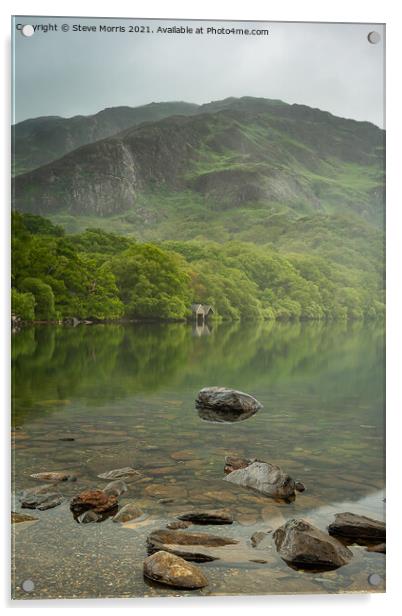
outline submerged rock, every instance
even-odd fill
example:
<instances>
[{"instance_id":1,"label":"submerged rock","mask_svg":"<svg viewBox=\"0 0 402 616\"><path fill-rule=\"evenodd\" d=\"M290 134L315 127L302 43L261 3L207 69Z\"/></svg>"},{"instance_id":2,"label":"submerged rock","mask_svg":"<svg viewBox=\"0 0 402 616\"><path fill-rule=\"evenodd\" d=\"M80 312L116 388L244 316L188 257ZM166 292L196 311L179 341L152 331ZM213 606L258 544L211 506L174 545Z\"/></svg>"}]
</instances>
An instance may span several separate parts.
<instances>
[{"instance_id":1,"label":"submerged rock","mask_svg":"<svg viewBox=\"0 0 402 616\"><path fill-rule=\"evenodd\" d=\"M182 520L175 520L166 524L166 528L171 530L184 529L189 527L193 524L191 522Z\"/></svg>"},{"instance_id":2,"label":"submerged rock","mask_svg":"<svg viewBox=\"0 0 402 616\"><path fill-rule=\"evenodd\" d=\"M231 412L239 415L246 414L251 415L263 408L261 403L249 394L224 387L207 387L200 390L196 399L196 405L198 409L211 409L216 412Z\"/></svg>"},{"instance_id":3,"label":"submerged rock","mask_svg":"<svg viewBox=\"0 0 402 616\"><path fill-rule=\"evenodd\" d=\"M144 576L154 581L177 588L188 589L195 589L204 587L208 585L208 580L201 570L180 557L165 551L158 551L145 559L143 567Z\"/></svg>"},{"instance_id":4,"label":"submerged rock","mask_svg":"<svg viewBox=\"0 0 402 616\"><path fill-rule=\"evenodd\" d=\"M208 407L198 407L198 414L200 419L213 423L231 423L236 422L243 421L249 418L255 414L259 410L252 409L248 411L241 411L230 409L212 409Z\"/></svg>"},{"instance_id":5,"label":"submerged rock","mask_svg":"<svg viewBox=\"0 0 402 616\"><path fill-rule=\"evenodd\" d=\"M305 485L301 482L298 480L296 480L295 483L295 487L296 491L300 492L304 492L305 490Z\"/></svg>"},{"instance_id":6,"label":"submerged rock","mask_svg":"<svg viewBox=\"0 0 402 616\"><path fill-rule=\"evenodd\" d=\"M141 517L144 513L133 503L128 503L123 506L113 518L112 522L121 522L123 523Z\"/></svg>"},{"instance_id":7,"label":"submerged rock","mask_svg":"<svg viewBox=\"0 0 402 616\"><path fill-rule=\"evenodd\" d=\"M247 488L251 488L261 493L266 496L277 498L288 499L294 497L295 493L295 483L293 479L279 467L266 462L256 461L246 467L235 470L224 477L224 480Z\"/></svg>"},{"instance_id":8,"label":"submerged rock","mask_svg":"<svg viewBox=\"0 0 402 616\"><path fill-rule=\"evenodd\" d=\"M128 491L128 488L125 482L121 480L118 480L110 482L102 491L109 495L113 495L117 497L124 493Z\"/></svg>"},{"instance_id":9,"label":"submerged rock","mask_svg":"<svg viewBox=\"0 0 402 616\"><path fill-rule=\"evenodd\" d=\"M110 511L117 508L118 502L116 495L107 495L104 491L96 489L88 489L78 494L71 499L70 504L70 508L74 515L77 516L91 508L95 513L102 513Z\"/></svg>"},{"instance_id":10,"label":"submerged rock","mask_svg":"<svg viewBox=\"0 0 402 616\"><path fill-rule=\"evenodd\" d=\"M20 497L21 508L37 509L41 511L56 507L62 503L64 499L62 494L58 492L50 491L52 489L46 485L47 491L44 490L44 485L37 490L33 489L24 490Z\"/></svg>"},{"instance_id":11,"label":"submerged rock","mask_svg":"<svg viewBox=\"0 0 402 616\"><path fill-rule=\"evenodd\" d=\"M374 552L386 554L386 545L385 543L381 543L379 544L372 545L367 547L367 551L370 552Z\"/></svg>"},{"instance_id":12,"label":"submerged rock","mask_svg":"<svg viewBox=\"0 0 402 616\"><path fill-rule=\"evenodd\" d=\"M336 539L328 535L305 520L297 519L291 519L275 531L273 535L278 553L288 563L300 567L305 567L329 569L337 568L348 563L351 559L353 555L351 551Z\"/></svg>"},{"instance_id":13,"label":"submerged rock","mask_svg":"<svg viewBox=\"0 0 402 616\"><path fill-rule=\"evenodd\" d=\"M253 548L262 547L266 547L267 540L272 532L272 529L271 529L267 531L257 531L251 536L250 541Z\"/></svg>"},{"instance_id":14,"label":"submerged rock","mask_svg":"<svg viewBox=\"0 0 402 616\"><path fill-rule=\"evenodd\" d=\"M195 524L219 524L233 524L233 518L230 512L226 509L217 509L215 510L193 511L176 516L181 520L187 521L191 522Z\"/></svg>"},{"instance_id":15,"label":"submerged rock","mask_svg":"<svg viewBox=\"0 0 402 616\"><path fill-rule=\"evenodd\" d=\"M13 524L17 523L33 521L37 521L39 519L32 516L15 512L11 512L11 523Z\"/></svg>"},{"instance_id":16,"label":"submerged rock","mask_svg":"<svg viewBox=\"0 0 402 616\"><path fill-rule=\"evenodd\" d=\"M118 469L114 469L98 475L99 478L104 479L110 480L119 479L133 479L142 477L140 472L130 467L125 467Z\"/></svg>"},{"instance_id":17,"label":"submerged rock","mask_svg":"<svg viewBox=\"0 0 402 616\"><path fill-rule=\"evenodd\" d=\"M54 471L50 472L43 472L29 475L31 478L43 481L59 482L66 481L76 481L77 477L73 474L68 472L60 471Z\"/></svg>"},{"instance_id":18,"label":"submerged rock","mask_svg":"<svg viewBox=\"0 0 402 616\"><path fill-rule=\"evenodd\" d=\"M199 533L182 531L162 530L158 530L151 532L147 539L147 547L150 554L162 550L176 554L188 560L192 560L200 562L216 560L220 557L214 554L207 548L213 548L238 544L237 540L226 537L213 535L208 533Z\"/></svg>"},{"instance_id":19,"label":"submerged rock","mask_svg":"<svg viewBox=\"0 0 402 616\"><path fill-rule=\"evenodd\" d=\"M335 521L328 526L328 532L332 535L361 539L378 539L383 540L386 536L386 526L384 522L348 512L335 514Z\"/></svg>"},{"instance_id":20,"label":"submerged rock","mask_svg":"<svg viewBox=\"0 0 402 616\"><path fill-rule=\"evenodd\" d=\"M95 513L95 511L91 509L86 511L77 518L78 522L83 524L94 523L100 522L103 519L101 514Z\"/></svg>"}]
</instances>

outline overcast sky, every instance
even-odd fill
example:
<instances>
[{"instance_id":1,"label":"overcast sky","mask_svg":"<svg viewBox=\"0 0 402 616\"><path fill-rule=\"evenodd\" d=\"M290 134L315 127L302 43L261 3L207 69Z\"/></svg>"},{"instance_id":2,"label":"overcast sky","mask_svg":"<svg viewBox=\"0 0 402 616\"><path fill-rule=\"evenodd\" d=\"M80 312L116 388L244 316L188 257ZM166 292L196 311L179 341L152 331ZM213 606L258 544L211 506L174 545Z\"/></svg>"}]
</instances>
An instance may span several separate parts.
<instances>
[{"instance_id":1,"label":"overcast sky","mask_svg":"<svg viewBox=\"0 0 402 616\"><path fill-rule=\"evenodd\" d=\"M72 116L78 114L93 114L106 107L125 105L137 106L156 101L182 100L199 104L232 96L253 96L280 99L290 103L299 103L329 111L337 116L370 121L382 128L384 104L384 28L378 25L239 22L219 22L128 20L61 18L31 18L15 18L15 24L58 24L58 32L37 32L29 39L16 32L14 39L15 69L14 122L34 117L48 115ZM269 28L269 36L207 35L206 27ZM73 24L125 26L126 33L73 32ZM204 26L204 34L156 34L157 26ZM128 32L129 26L142 25L154 30L154 34ZM381 34L381 43L370 45L366 36L373 29ZM62 23L71 27L68 32L61 32Z\"/></svg>"}]
</instances>

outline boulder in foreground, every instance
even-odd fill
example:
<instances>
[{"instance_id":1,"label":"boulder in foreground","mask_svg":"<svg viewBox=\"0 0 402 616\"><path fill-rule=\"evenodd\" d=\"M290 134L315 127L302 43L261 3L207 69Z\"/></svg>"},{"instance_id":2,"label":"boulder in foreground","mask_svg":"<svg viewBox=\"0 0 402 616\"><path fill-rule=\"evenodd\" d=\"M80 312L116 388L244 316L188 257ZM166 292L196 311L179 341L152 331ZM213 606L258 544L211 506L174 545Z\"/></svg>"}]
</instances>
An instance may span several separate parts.
<instances>
[{"instance_id":1,"label":"boulder in foreground","mask_svg":"<svg viewBox=\"0 0 402 616\"><path fill-rule=\"evenodd\" d=\"M348 512L335 514L335 521L328 526L328 531L331 535L335 535L359 539L385 540L386 534L386 526L384 522L372 519L365 516L358 515Z\"/></svg>"},{"instance_id":2,"label":"boulder in foreground","mask_svg":"<svg viewBox=\"0 0 402 616\"><path fill-rule=\"evenodd\" d=\"M295 494L295 481L279 467L266 462L256 461L247 466L233 471L224 477L224 480L247 488L251 488L269 497L285 499L294 498Z\"/></svg>"},{"instance_id":3,"label":"boulder in foreground","mask_svg":"<svg viewBox=\"0 0 402 616\"><path fill-rule=\"evenodd\" d=\"M158 551L145 559L143 567L144 576L152 580L172 587L184 589L193 589L202 588L208 585L208 580L202 571L182 558L166 551Z\"/></svg>"},{"instance_id":4,"label":"boulder in foreground","mask_svg":"<svg viewBox=\"0 0 402 616\"><path fill-rule=\"evenodd\" d=\"M249 394L235 390L222 387L207 387L200 390L196 399L196 404L197 408L213 409L215 411L232 411L241 414L246 414L256 412L262 408L262 404Z\"/></svg>"},{"instance_id":5,"label":"boulder in foreground","mask_svg":"<svg viewBox=\"0 0 402 616\"><path fill-rule=\"evenodd\" d=\"M346 564L350 561L353 555L351 551L336 539L328 535L305 520L299 519L291 519L275 531L273 535L278 553L288 564L303 568L334 569Z\"/></svg>"}]
</instances>

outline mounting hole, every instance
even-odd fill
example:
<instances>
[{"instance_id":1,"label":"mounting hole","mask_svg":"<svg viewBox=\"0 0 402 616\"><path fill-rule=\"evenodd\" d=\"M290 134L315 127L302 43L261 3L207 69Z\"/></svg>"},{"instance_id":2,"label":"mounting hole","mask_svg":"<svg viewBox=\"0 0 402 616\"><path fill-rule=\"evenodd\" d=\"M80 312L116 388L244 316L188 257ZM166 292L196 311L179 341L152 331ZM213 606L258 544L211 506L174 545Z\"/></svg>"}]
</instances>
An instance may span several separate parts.
<instances>
[{"instance_id":1,"label":"mounting hole","mask_svg":"<svg viewBox=\"0 0 402 616\"><path fill-rule=\"evenodd\" d=\"M23 26L21 30L22 35L26 37L31 37L34 33L34 29L32 25L27 24Z\"/></svg>"},{"instance_id":2,"label":"mounting hole","mask_svg":"<svg viewBox=\"0 0 402 616\"><path fill-rule=\"evenodd\" d=\"M26 592L30 593L31 592L35 589L35 585L33 581L31 579L27 579L22 582L22 589Z\"/></svg>"},{"instance_id":3,"label":"mounting hole","mask_svg":"<svg viewBox=\"0 0 402 616\"><path fill-rule=\"evenodd\" d=\"M373 44L377 44L380 42L381 38L380 34L376 31L371 31L367 36L369 43Z\"/></svg>"},{"instance_id":4,"label":"mounting hole","mask_svg":"<svg viewBox=\"0 0 402 616\"><path fill-rule=\"evenodd\" d=\"M371 586L378 586L382 581L382 577L378 574L370 574L368 577L368 581Z\"/></svg>"}]
</instances>

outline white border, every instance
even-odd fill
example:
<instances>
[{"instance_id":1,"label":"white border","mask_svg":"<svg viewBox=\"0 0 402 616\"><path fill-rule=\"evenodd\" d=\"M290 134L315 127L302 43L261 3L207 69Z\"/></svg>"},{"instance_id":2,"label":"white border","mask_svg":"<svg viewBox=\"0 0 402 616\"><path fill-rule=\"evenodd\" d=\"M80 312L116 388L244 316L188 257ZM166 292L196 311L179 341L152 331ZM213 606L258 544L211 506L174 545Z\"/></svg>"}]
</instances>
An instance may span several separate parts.
<instances>
[{"instance_id":1,"label":"white border","mask_svg":"<svg viewBox=\"0 0 402 616\"><path fill-rule=\"evenodd\" d=\"M0 271L2 308L1 333L2 347L8 349L9 331L8 307L9 281L9 201L10 49L10 14L111 16L134 17L300 21L370 22L387 24L387 250L387 376L387 500L388 550L387 593L383 595L285 596L185 599L99 600L9 602L9 512L9 484L7 480L9 473L9 356L4 352L1 357L2 429L2 510L4 517L2 531L2 553L0 557L2 602L6 609L20 610L65 609L79 613L90 610L122 608L140 613L159 608L170 616L178 611L189 610L198 613L203 610L229 611L234 616L243 613L245 609L252 609L254 614L262 614L269 610L275 610L286 616L296 610L298 615L337 614L344 610L378 616L381 610L396 608L401 602L398 592L400 581L400 539L397 535L401 517L399 457L402 407L401 393L402 371L399 359L402 344L400 322L402 311L400 270L402 265L401 254L401 147L402 141L400 117L402 113L400 80L401 36L402 21L398 2L390 0L337 0L333 3L322 0L281 0L276 3L251 0L235 4L235 0L206 0L191 4L182 0L159 1L141 0L134 2L115 0L110 3L91 2L87 0L53 1L17 1L3 0L0 9L0 22L3 57L1 87L2 121L0 127L2 139L2 164L0 168L3 191L1 208L2 258Z\"/></svg>"}]
</instances>

